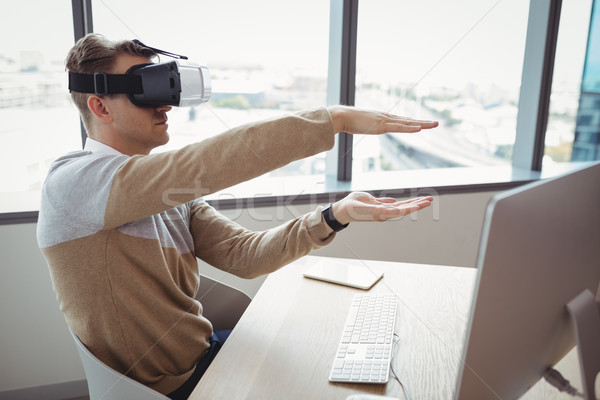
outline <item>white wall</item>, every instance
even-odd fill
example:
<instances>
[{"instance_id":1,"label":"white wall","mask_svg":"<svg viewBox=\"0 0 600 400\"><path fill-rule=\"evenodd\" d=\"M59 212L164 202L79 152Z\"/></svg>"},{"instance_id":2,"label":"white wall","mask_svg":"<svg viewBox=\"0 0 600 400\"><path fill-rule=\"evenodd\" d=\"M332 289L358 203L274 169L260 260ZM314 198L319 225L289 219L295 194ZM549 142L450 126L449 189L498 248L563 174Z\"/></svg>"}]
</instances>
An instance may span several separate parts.
<instances>
[{"instance_id":1,"label":"white wall","mask_svg":"<svg viewBox=\"0 0 600 400\"><path fill-rule=\"evenodd\" d=\"M86 379L81 364L54 295L47 266L37 246L34 224L0 225L0 297L1 334L0 339L0 399L3 391L75 381ZM465 266L472 267L475 263L485 207L492 193L444 195L437 198L432 207L419 213L416 219L409 218L383 223L354 223L339 235L331 245L314 253L314 255ZM279 208L273 207L245 210L230 210L222 213L253 230L267 229L297 215L310 211L313 205ZM264 279L244 281L201 263L201 272L241 288L252 296Z\"/></svg>"},{"instance_id":2,"label":"white wall","mask_svg":"<svg viewBox=\"0 0 600 400\"><path fill-rule=\"evenodd\" d=\"M0 281L0 310L1 322L0 349L0 391L86 379L77 353L54 294L47 265L37 245L35 230L37 224L0 225L0 265L2 277Z\"/></svg>"}]
</instances>

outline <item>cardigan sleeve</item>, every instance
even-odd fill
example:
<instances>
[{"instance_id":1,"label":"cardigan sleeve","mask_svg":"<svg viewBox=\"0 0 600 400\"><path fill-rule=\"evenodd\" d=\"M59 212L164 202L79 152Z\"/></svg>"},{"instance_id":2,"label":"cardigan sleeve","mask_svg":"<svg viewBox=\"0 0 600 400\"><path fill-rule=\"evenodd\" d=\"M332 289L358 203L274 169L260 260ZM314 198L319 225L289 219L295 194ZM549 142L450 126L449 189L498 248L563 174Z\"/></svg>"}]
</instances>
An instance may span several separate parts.
<instances>
[{"instance_id":1,"label":"cardigan sleeve","mask_svg":"<svg viewBox=\"0 0 600 400\"><path fill-rule=\"evenodd\" d=\"M255 232L248 230L218 213L213 207L202 201L198 201L192 206L191 219L191 231L194 238L194 245L197 257L215 267L243 278L251 278L272 272L312 251L328 244L334 239L335 235L326 225L321 216L321 207L274 228L260 232Z\"/></svg>"},{"instance_id":2,"label":"cardigan sleeve","mask_svg":"<svg viewBox=\"0 0 600 400\"><path fill-rule=\"evenodd\" d=\"M176 151L145 156L141 155L131 157L115 171L104 215L104 229L108 229L152 215L256 177L292 162L333 148L335 135L330 114L326 108L320 108L244 125Z\"/></svg>"}]
</instances>

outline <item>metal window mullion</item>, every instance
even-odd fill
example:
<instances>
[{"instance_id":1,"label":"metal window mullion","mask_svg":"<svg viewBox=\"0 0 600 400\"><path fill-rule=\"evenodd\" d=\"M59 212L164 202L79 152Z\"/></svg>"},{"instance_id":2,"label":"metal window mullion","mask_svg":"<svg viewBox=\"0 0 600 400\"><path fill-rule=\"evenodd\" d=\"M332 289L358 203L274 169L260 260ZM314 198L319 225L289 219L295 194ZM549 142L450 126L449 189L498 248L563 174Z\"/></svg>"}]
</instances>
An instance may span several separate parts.
<instances>
[{"instance_id":1,"label":"metal window mullion","mask_svg":"<svg viewBox=\"0 0 600 400\"><path fill-rule=\"evenodd\" d=\"M545 141L556 49L561 10L562 0L531 0L528 21L526 44L519 100L516 135L513 158L513 166L537 171L541 170L544 153Z\"/></svg>"},{"instance_id":2,"label":"metal window mullion","mask_svg":"<svg viewBox=\"0 0 600 400\"><path fill-rule=\"evenodd\" d=\"M358 0L330 0L329 52L327 100L327 105L354 105L356 52L356 37ZM352 170L352 136L345 133L341 133L336 136L335 147L326 154L326 170L327 180L336 181L350 181Z\"/></svg>"},{"instance_id":3,"label":"metal window mullion","mask_svg":"<svg viewBox=\"0 0 600 400\"><path fill-rule=\"evenodd\" d=\"M355 88L356 66L357 33L358 13L358 0L344 0L343 9L341 65L340 104L352 106L355 105ZM351 181L352 177L353 137L347 133L343 132L339 134L338 163L337 179L340 181Z\"/></svg>"},{"instance_id":4,"label":"metal window mullion","mask_svg":"<svg viewBox=\"0 0 600 400\"><path fill-rule=\"evenodd\" d=\"M73 28L74 26L74 41L76 42L87 34L93 32L93 28L92 7L91 0L72 0ZM80 118L80 125L82 144L82 148L84 147L87 136L83 123Z\"/></svg>"},{"instance_id":5,"label":"metal window mullion","mask_svg":"<svg viewBox=\"0 0 600 400\"><path fill-rule=\"evenodd\" d=\"M91 0L72 0L72 6L74 29L74 38L75 42L83 37L88 33L93 32L92 9Z\"/></svg>"}]
</instances>

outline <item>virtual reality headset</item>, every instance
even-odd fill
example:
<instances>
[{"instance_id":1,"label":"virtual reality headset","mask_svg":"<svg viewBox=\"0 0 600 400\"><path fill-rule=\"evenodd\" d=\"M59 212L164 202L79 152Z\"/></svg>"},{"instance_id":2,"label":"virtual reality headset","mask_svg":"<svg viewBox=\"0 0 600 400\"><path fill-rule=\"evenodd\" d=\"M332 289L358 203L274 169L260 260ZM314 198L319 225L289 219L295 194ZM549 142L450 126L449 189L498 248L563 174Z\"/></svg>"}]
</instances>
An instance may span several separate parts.
<instances>
[{"instance_id":1,"label":"virtual reality headset","mask_svg":"<svg viewBox=\"0 0 600 400\"><path fill-rule=\"evenodd\" d=\"M174 61L134 65L124 74L109 74L102 72L87 74L69 72L69 90L81 93L93 93L100 96L111 94L126 94L132 103L140 107L176 106L181 107L197 105L208 101L211 94L211 82L207 67L186 61L186 57L147 46L135 39L133 42L160 54L179 59Z\"/></svg>"}]
</instances>

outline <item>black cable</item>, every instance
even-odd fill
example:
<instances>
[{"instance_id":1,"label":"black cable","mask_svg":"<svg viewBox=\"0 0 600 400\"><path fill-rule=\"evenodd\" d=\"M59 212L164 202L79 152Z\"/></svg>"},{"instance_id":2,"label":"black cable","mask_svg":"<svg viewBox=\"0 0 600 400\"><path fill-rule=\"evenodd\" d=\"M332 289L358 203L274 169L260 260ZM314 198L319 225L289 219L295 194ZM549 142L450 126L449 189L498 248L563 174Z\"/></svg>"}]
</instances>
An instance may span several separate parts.
<instances>
[{"instance_id":1,"label":"black cable","mask_svg":"<svg viewBox=\"0 0 600 400\"><path fill-rule=\"evenodd\" d=\"M575 397L585 398L583 394L573 387L568 380L564 378L560 372L553 368L549 368L547 372L544 375L544 379L549 383L560 391L565 392Z\"/></svg>"}]
</instances>

